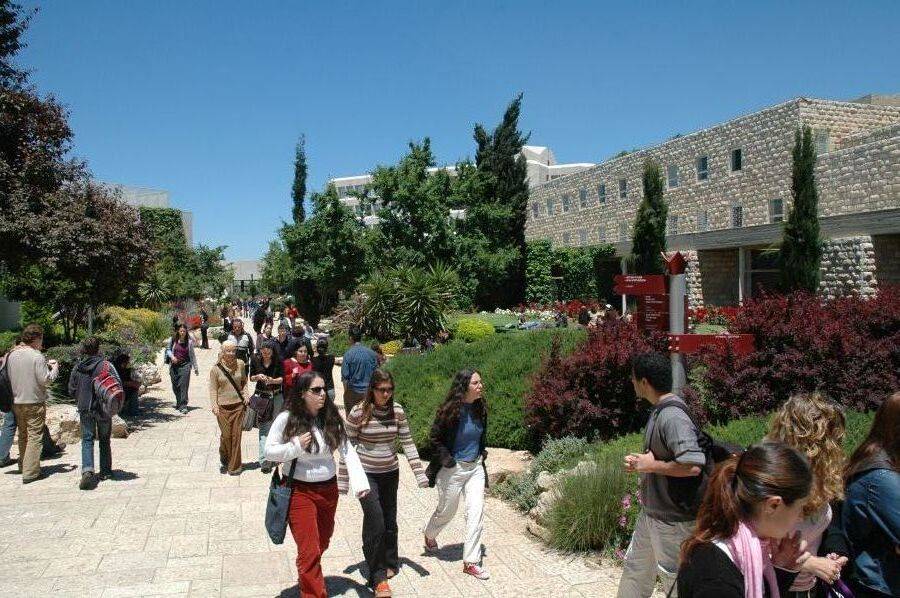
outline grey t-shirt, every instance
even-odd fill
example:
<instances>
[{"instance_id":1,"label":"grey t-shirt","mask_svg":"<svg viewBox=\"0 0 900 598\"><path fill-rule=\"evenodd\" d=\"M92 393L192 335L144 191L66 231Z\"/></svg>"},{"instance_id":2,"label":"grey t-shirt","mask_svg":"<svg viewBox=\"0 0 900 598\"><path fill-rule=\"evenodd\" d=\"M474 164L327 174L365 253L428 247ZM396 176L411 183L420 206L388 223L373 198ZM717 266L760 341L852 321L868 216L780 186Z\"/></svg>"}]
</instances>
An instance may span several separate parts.
<instances>
[{"instance_id":1,"label":"grey t-shirt","mask_svg":"<svg viewBox=\"0 0 900 598\"><path fill-rule=\"evenodd\" d=\"M707 458L698 443L698 432L690 418L683 410L673 406L658 411L654 409L649 418L644 437L644 453L649 449L657 460L698 466L703 467ZM700 477L677 478L656 474L642 474L640 476L641 497L644 510L649 517L666 522L690 521L696 518L696 511L684 505L681 499L685 493L690 493L691 486L699 484ZM665 398L667 402L677 401L683 403L682 399L673 395ZM673 498L673 491L679 495Z\"/></svg>"}]
</instances>

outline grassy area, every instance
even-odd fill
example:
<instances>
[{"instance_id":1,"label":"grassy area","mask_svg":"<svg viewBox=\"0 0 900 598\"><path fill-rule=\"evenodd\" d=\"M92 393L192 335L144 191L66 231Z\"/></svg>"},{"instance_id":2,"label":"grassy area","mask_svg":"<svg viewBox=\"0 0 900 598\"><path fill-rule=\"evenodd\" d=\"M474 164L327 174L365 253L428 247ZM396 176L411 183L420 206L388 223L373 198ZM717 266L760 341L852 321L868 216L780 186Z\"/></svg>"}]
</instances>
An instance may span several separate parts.
<instances>
[{"instance_id":1,"label":"grassy area","mask_svg":"<svg viewBox=\"0 0 900 598\"><path fill-rule=\"evenodd\" d=\"M415 441L421 451L427 451L427 435L437 408L445 397L453 376L458 370L469 367L477 369L483 376L489 413L488 446L517 449L526 448L527 438L523 422L523 399L530 386L530 378L540 365L542 357L548 353L554 333L561 335L563 352L568 354L585 335L584 330L566 329L557 331L548 330L514 334L495 335L472 343L452 342L424 355L400 355L389 361L387 367L395 376L397 400L402 404L409 415Z\"/></svg>"},{"instance_id":2,"label":"grassy area","mask_svg":"<svg viewBox=\"0 0 900 598\"><path fill-rule=\"evenodd\" d=\"M701 323L696 326L695 331L696 334L719 334L727 332L727 327L722 325L713 324L705 323Z\"/></svg>"},{"instance_id":3,"label":"grassy area","mask_svg":"<svg viewBox=\"0 0 900 598\"><path fill-rule=\"evenodd\" d=\"M502 327L511 324L517 324L517 319L514 315L498 314L490 312L472 313L467 313L458 312L451 314L448 318L448 327L452 329L457 321L463 318L473 318L487 322L496 327Z\"/></svg>"}]
</instances>

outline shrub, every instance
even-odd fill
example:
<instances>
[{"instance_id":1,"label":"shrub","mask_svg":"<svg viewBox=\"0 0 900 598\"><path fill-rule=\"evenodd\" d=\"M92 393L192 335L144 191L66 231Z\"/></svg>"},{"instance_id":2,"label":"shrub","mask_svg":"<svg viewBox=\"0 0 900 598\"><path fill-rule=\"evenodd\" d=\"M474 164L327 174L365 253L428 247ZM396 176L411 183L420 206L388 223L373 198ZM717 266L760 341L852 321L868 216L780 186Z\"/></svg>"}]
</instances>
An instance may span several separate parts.
<instances>
[{"instance_id":1,"label":"shrub","mask_svg":"<svg viewBox=\"0 0 900 598\"><path fill-rule=\"evenodd\" d=\"M15 345L20 332L16 331L4 331L0 333L0 355L4 354L11 348Z\"/></svg>"},{"instance_id":2,"label":"shrub","mask_svg":"<svg viewBox=\"0 0 900 598\"><path fill-rule=\"evenodd\" d=\"M507 501L520 510L524 512L529 511L537 505L539 494L536 482L536 475L532 469L521 473L510 475L494 486L491 491L493 495Z\"/></svg>"},{"instance_id":3,"label":"shrub","mask_svg":"<svg viewBox=\"0 0 900 598\"><path fill-rule=\"evenodd\" d=\"M633 355L653 350L662 351L666 348L665 336L660 335L648 336L638 330L633 324L622 321L609 321L604 323L589 333L588 340L582 344L569 356L563 359L557 351L552 352L535 378L533 390L526 398L526 424L533 439L556 438L568 436L609 438L617 434L639 429L646 419L646 408L636 400L630 380L630 362Z\"/></svg>"},{"instance_id":4,"label":"shrub","mask_svg":"<svg viewBox=\"0 0 900 598\"><path fill-rule=\"evenodd\" d=\"M105 308L102 314L102 320L104 321L103 330L115 334L119 333L126 329L132 329L144 343L155 343L161 341L171 334L170 321L163 314L147 309L140 308L134 309L128 309L116 306Z\"/></svg>"},{"instance_id":5,"label":"shrub","mask_svg":"<svg viewBox=\"0 0 900 598\"><path fill-rule=\"evenodd\" d=\"M576 463L583 458L589 446L588 441L583 438L568 436L562 438L546 440L541 450L532 462L530 469L535 473L546 471L550 473L555 473Z\"/></svg>"},{"instance_id":6,"label":"shrub","mask_svg":"<svg viewBox=\"0 0 900 598\"><path fill-rule=\"evenodd\" d=\"M396 383L396 397L407 412L417 446L427 459L430 454L427 438L437 408L444 399L453 376L460 369L473 366L481 373L485 382L485 392L489 413L487 440L489 446L516 449L528 448L530 444L523 423L523 397L527 391L530 377L540 366L542 356L549 350L552 338L558 334L559 354L566 354L585 336L582 330L548 331L520 334L494 335L472 343L452 342L435 351L420 355L398 355L388 363L387 368L394 374Z\"/></svg>"},{"instance_id":7,"label":"shrub","mask_svg":"<svg viewBox=\"0 0 900 598\"><path fill-rule=\"evenodd\" d=\"M388 342L381 345L383 352L387 355L395 355L399 353L402 348L402 341L398 340L393 340Z\"/></svg>"},{"instance_id":8,"label":"shrub","mask_svg":"<svg viewBox=\"0 0 900 598\"><path fill-rule=\"evenodd\" d=\"M475 318L464 318L457 321L452 331L455 338L467 342L473 342L495 334L494 326L483 320Z\"/></svg>"},{"instance_id":9,"label":"shrub","mask_svg":"<svg viewBox=\"0 0 900 598\"><path fill-rule=\"evenodd\" d=\"M706 368L702 378L712 418L721 421L749 414L765 413L775 409L793 393L818 390L844 406L861 411L875 409L883 398L900 387L900 288L884 287L871 300L850 297L826 301L814 295L798 293L785 296L765 296L748 301L737 315L731 328L734 332L754 334L756 350L747 356L736 356L723 348L710 348L700 355L700 361Z\"/></svg>"}]
</instances>

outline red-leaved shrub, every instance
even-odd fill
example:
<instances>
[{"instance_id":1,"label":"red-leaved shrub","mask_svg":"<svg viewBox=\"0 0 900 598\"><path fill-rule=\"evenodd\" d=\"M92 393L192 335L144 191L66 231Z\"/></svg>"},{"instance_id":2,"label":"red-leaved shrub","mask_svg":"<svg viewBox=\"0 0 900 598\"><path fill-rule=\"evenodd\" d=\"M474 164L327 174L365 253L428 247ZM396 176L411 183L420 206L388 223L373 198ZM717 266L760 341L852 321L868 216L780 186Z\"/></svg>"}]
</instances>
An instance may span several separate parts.
<instances>
[{"instance_id":1,"label":"red-leaved shrub","mask_svg":"<svg viewBox=\"0 0 900 598\"><path fill-rule=\"evenodd\" d=\"M532 390L525 400L525 422L533 442L538 443L547 435L555 438L570 435L586 438L608 438L640 429L646 419L646 404L636 399L630 379L630 362L633 355L645 352L666 350L665 336L659 334L649 335L638 330L634 324L617 320L605 322L589 333L588 339L566 358L560 358L556 344L534 378Z\"/></svg>"},{"instance_id":2,"label":"red-leaved shrub","mask_svg":"<svg viewBox=\"0 0 900 598\"><path fill-rule=\"evenodd\" d=\"M776 408L793 393L817 390L846 407L861 410L875 409L885 397L900 387L900 288L884 287L872 299L849 297L827 301L815 295L796 293L784 296L764 296L747 301L730 327L732 332L754 334L757 351L738 358L724 349L709 349L700 355L698 362L707 367L702 376L704 391L703 402L713 419L725 420L744 415L765 413Z\"/></svg>"}]
</instances>

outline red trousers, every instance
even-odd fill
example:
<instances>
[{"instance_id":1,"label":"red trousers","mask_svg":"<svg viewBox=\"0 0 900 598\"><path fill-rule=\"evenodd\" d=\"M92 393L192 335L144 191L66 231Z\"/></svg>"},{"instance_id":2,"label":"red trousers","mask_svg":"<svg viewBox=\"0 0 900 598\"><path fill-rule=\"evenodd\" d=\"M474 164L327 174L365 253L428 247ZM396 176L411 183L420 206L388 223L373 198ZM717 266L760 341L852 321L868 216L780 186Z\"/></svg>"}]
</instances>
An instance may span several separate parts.
<instances>
[{"instance_id":1,"label":"red trousers","mask_svg":"<svg viewBox=\"0 0 900 598\"><path fill-rule=\"evenodd\" d=\"M321 556L328 547L334 528L335 515L338 499L338 489L336 479L332 478L329 482L309 483L294 481L290 502L288 517L291 532L298 549L296 562L299 580L300 596L304 598L327 598L326 588L321 566Z\"/></svg>"}]
</instances>

